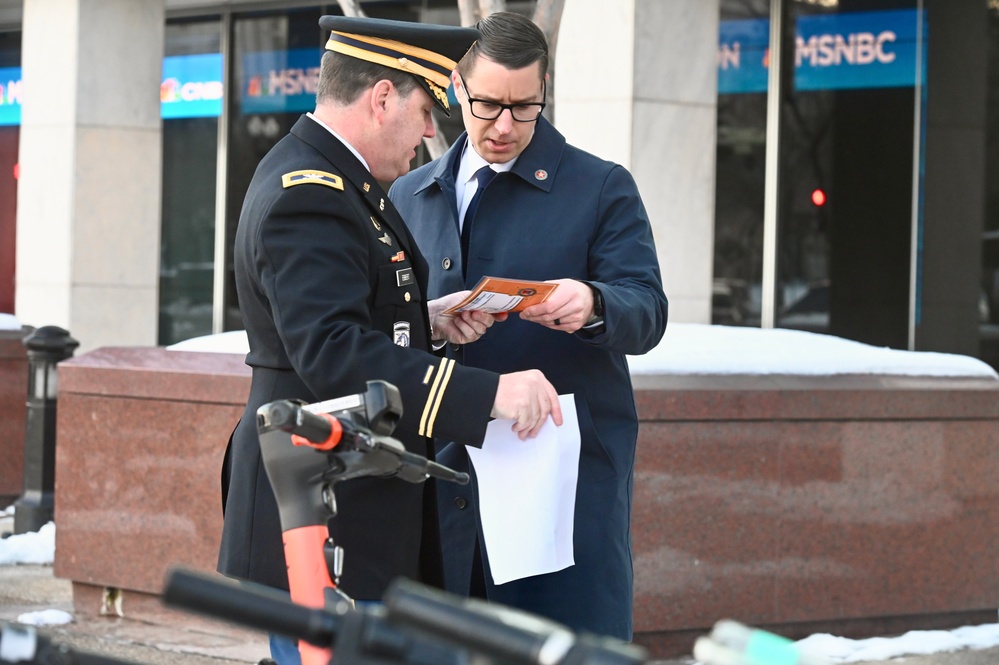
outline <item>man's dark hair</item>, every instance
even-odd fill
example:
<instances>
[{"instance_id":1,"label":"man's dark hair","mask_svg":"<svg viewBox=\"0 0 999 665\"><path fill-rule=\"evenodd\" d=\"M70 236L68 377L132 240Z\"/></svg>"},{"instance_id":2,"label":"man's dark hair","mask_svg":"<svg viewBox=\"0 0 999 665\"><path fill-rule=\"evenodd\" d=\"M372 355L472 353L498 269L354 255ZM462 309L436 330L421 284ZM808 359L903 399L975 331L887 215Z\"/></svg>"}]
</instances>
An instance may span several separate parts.
<instances>
[{"instance_id":1,"label":"man's dark hair","mask_svg":"<svg viewBox=\"0 0 999 665\"><path fill-rule=\"evenodd\" d=\"M406 96L419 86L413 75L408 73L332 51L326 51L322 57L320 74L316 94L316 103L332 103L342 106L350 105L366 90L373 86L379 80L386 79L392 82L402 96Z\"/></svg>"},{"instance_id":2,"label":"man's dark hair","mask_svg":"<svg viewBox=\"0 0 999 665\"><path fill-rule=\"evenodd\" d=\"M548 44L543 32L528 18L512 12L497 12L479 21L475 26L480 32L480 37L458 63L457 70L462 77L470 76L477 57L480 56L512 70L521 69L539 62L541 79L547 74L549 65Z\"/></svg>"}]
</instances>

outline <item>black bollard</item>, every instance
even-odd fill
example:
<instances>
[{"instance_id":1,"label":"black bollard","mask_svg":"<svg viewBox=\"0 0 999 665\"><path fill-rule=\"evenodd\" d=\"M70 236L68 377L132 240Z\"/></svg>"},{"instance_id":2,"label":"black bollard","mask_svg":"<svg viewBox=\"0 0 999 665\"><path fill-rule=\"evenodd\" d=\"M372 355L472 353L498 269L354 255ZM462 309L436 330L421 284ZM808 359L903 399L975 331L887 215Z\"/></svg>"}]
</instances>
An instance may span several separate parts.
<instances>
[{"instance_id":1,"label":"black bollard","mask_svg":"<svg viewBox=\"0 0 999 665\"><path fill-rule=\"evenodd\" d=\"M18 534L36 531L53 519L56 433L57 379L57 363L72 356L79 342L71 337L67 330L54 326L43 326L30 334L22 340L27 349L29 378L26 417L23 494L14 504L14 533Z\"/></svg>"}]
</instances>

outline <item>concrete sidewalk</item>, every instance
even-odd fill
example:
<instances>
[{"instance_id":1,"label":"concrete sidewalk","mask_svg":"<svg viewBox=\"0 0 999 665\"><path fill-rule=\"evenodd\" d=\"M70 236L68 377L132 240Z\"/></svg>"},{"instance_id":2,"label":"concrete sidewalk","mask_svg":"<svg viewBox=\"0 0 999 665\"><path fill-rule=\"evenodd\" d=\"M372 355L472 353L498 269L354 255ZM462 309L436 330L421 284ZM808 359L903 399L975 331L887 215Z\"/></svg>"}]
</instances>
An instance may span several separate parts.
<instances>
[{"instance_id":1,"label":"concrete sidewalk","mask_svg":"<svg viewBox=\"0 0 999 665\"><path fill-rule=\"evenodd\" d=\"M266 636L258 631L165 608L156 613L144 613L142 621L130 617L125 606L125 617L80 615L74 613L71 582L54 577L52 566L38 565L0 565L0 621L15 622L22 614L50 609L64 610L74 615L74 622L60 626L48 626L38 629L53 641L67 646L74 651L117 659L141 665L254 665L269 655ZM999 662L999 647L985 650L906 657L879 663L903 663L907 665L994 665ZM691 665L695 660L690 656L668 660L650 661L648 665ZM0 532L12 530L11 520L0 517Z\"/></svg>"},{"instance_id":2,"label":"concrete sidewalk","mask_svg":"<svg viewBox=\"0 0 999 665\"><path fill-rule=\"evenodd\" d=\"M162 613L139 621L125 617L82 617L67 625L39 628L51 639L78 651L132 662L140 665L247 665L268 656L266 637L258 632L164 608ZM70 581L54 578L51 566L31 565L0 566L0 621L14 622L23 613L52 609L73 612ZM985 650L906 657L879 663L903 663L907 665L994 665L999 662L999 648ZM690 665L695 662L691 656L677 659L653 661L648 665Z\"/></svg>"},{"instance_id":3,"label":"concrete sidewalk","mask_svg":"<svg viewBox=\"0 0 999 665\"><path fill-rule=\"evenodd\" d=\"M129 618L126 606L125 617L74 614L71 582L53 577L52 566L30 565L0 566L0 621L14 622L25 613L57 608L75 615L73 622L65 625L39 627L39 631L55 642L64 644L76 651L119 659L142 665L211 665L256 663L269 655L266 636L261 633L229 624L163 608L162 613L144 613L143 620Z\"/></svg>"}]
</instances>

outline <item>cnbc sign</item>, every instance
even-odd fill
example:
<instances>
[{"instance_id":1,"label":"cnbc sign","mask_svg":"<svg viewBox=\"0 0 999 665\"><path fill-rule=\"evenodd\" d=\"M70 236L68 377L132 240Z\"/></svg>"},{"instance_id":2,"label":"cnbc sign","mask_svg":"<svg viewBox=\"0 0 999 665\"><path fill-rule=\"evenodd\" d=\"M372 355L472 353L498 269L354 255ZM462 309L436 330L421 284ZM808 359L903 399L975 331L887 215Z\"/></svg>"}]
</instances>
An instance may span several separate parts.
<instances>
[{"instance_id":1,"label":"cnbc sign","mask_svg":"<svg viewBox=\"0 0 999 665\"><path fill-rule=\"evenodd\" d=\"M318 49L295 49L286 51L251 53L244 55L237 76L242 80L236 112L245 114L298 112L313 110L322 51ZM160 86L161 116L164 120L203 117L217 117L221 115L224 92L222 55L218 53L164 57ZM0 125L19 125L21 121L22 90L23 86L21 67L0 68Z\"/></svg>"}]
</instances>

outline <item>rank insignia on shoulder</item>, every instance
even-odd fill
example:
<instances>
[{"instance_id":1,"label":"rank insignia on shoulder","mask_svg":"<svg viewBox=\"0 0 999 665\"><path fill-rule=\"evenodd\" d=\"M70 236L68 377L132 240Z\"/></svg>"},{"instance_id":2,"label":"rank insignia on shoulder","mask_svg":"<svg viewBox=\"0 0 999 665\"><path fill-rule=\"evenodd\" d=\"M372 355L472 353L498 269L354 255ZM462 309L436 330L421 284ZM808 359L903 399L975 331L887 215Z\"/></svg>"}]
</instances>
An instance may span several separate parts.
<instances>
[{"instance_id":1,"label":"rank insignia on shoulder","mask_svg":"<svg viewBox=\"0 0 999 665\"><path fill-rule=\"evenodd\" d=\"M337 175L323 171L309 170L300 170L287 173L282 176L282 184L284 188L302 184L318 184L323 185L340 190L344 190L343 182L341 177Z\"/></svg>"}]
</instances>

